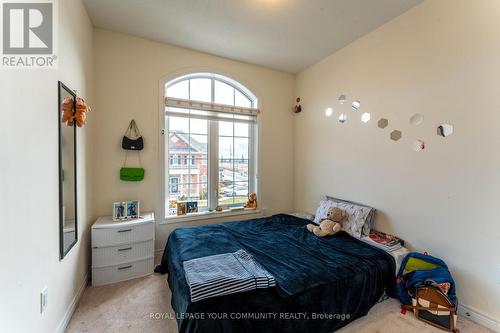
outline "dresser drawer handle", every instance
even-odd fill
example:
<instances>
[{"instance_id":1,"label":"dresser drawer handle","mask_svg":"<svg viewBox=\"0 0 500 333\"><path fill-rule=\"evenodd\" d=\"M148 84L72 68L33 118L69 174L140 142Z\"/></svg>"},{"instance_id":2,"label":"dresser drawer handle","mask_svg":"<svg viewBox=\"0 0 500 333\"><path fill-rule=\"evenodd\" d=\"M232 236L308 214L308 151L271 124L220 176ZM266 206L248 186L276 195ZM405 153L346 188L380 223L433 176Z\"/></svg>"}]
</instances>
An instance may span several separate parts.
<instances>
[{"instance_id":1,"label":"dresser drawer handle","mask_svg":"<svg viewBox=\"0 0 500 333\"><path fill-rule=\"evenodd\" d=\"M132 265L127 265L129 266L118 267L118 270L121 270L128 269L132 267Z\"/></svg>"},{"instance_id":2,"label":"dresser drawer handle","mask_svg":"<svg viewBox=\"0 0 500 333\"><path fill-rule=\"evenodd\" d=\"M125 229L121 230L116 231L120 233L125 232L129 232L133 230L131 229Z\"/></svg>"},{"instance_id":3,"label":"dresser drawer handle","mask_svg":"<svg viewBox=\"0 0 500 333\"><path fill-rule=\"evenodd\" d=\"M117 250L119 251L127 251L132 249L132 247L127 247L129 248L123 248Z\"/></svg>"}]
</instances>

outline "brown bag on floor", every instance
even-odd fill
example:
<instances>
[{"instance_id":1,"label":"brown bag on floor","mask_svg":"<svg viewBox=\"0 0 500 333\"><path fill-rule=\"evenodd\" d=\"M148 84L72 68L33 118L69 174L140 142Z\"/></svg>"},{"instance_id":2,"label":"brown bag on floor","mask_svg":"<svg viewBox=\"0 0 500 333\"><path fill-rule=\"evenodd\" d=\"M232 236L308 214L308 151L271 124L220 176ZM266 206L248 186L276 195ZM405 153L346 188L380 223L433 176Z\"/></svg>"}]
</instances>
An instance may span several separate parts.
<instances>
[{"instance_id":1,"label":"brown bag on floor","mask_svg":"<svg viewBox=\"0 0 500 333\"><path fill-rule=\"evenodd\" d=\"M436 327L452 332L459 333L459 331L456 327L457 312L457 308L443 292L438 287L430 285L432 286L419 287L416 291L411 305L402 305L403 309L413 310L417 318Z\"/></svg>"}]
</instances>

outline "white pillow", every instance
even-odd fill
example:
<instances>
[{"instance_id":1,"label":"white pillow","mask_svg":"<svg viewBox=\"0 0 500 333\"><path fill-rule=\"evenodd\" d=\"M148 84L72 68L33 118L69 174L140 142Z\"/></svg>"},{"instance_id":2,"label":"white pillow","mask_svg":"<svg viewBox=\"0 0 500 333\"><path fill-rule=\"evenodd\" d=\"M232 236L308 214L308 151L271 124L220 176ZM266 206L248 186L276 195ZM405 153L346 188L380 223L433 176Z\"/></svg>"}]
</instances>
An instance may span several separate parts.
<instances>
[{"instance_id":1,"label":"white pillow","mask_svg":"<svg viewBox=\"0 0 500 333\"><path fill-rule=\"evenodd\" d=\"M342 223L342 230L348 233L353 237L360 238L369 234L373 220L375 210L373 208L352 202L347 201L330 197L324 197L320 202L316 212L314 222L318 224L327 217L328 211L333 207L339 208L345 211L347 216Z\"/></svg>"}]
</instances>

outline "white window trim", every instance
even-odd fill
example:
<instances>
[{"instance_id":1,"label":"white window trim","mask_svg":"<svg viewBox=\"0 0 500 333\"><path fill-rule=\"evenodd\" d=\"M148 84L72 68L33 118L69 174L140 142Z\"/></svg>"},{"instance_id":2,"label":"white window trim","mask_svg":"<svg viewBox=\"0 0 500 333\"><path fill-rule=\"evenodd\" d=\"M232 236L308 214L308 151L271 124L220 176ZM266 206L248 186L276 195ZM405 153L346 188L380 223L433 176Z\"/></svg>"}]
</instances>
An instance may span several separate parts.
<instances>
[{"instance_id":1,"label":"white window trim","mask_svg":"<svg viewBox=\"0 0 500 333\"><path fill-rule=\"evenodd\" d=\"M232 217L254 215L257 217L263 216L263 212L259 209L249 209L247 210L239 211L205 212L193 213L188 215L180 216L173 215L171 216L166 216L163 221L164 222L160 221L159 224L181 223L184 222L203 220L219 219L227 217Z\"/></svg>"},{"instance_id":2,"label":"white window trim","mask_svg":"<svg viewBox=\"0 0 500 333\"><path fill-rule=\"evenodd\" d=\"M244 89L244 95L256 101L252 103L252 107L257 107L258 103L262 106L262 101L243 85L239 82L224 76L210 72L203 72L200 76L189 74L179 76L178 74L168 75L159 81L159 111L158 115L159 123L159 149L158 153L161 179L159 183L160 189L160 200L159 204L160 218L156 220L158 224L165 224L185 222L198 220L251 215L262 216L265 211L262 198L259 198L259 208L255 210L212 212L203 212L182 216L166 216L166 195L165 190L168 185L168 173L169 164L165 158L166 140L166 134L168 127L168 119L165 115L165 85L168 83L174 84L186 78L210 78L219 80L233 86L239 86ZM257 122L251 128L249 138L249 155L254 157L253 163L249 163L249 175L252 167L254 177L249 177L249 192L251 188L257 194L261 193L261 183L260 179L261 165L260 160L261 150L260 139L261 131L258 130L261 124L261 119L257 116ZM210 182L212 178L211 171L215 172L218 181L218 165L215 168L209 166L208 188L212 187ZM217 195L211 195L209 200L217 200ZM211 159L214 163L218 163L218 154L215 159ZM212 95L215 89L212 85ZM209 137L214 138L214 134Z\"/></svg>"}]
</instances>

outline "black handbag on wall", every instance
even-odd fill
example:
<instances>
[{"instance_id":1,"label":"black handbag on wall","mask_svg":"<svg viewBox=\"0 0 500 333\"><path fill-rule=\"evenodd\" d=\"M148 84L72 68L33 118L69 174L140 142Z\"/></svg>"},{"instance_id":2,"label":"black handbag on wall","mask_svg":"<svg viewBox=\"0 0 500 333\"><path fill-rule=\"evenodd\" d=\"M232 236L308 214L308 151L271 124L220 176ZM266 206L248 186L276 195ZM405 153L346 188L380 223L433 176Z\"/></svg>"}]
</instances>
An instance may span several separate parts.
<instances>
[{"instance_id":1,"label":"black handbag on wall","mask_svg":"<svg viewBox=\"0 0 500 333\"><path fill-rule=\"evenodd\" d=\"M135 121L136 120L131 120L131 121L123 137L122 142L122 148L126 150L142 150L144 147L144 142L143 138L140 133Z\"/></svg>"}]
</instances>

